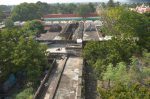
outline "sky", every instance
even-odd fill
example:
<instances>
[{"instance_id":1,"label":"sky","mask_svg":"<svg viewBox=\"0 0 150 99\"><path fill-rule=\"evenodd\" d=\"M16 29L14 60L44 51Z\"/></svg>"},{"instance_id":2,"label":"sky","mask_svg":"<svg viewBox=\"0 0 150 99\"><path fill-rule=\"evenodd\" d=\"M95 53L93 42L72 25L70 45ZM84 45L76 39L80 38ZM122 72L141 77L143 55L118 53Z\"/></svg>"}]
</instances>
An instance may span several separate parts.
<instances>
[{"instance_id":1,"label":"sky","mask_svg":"<svg viewBox=\"0 0 150 99\"><path fill-rule=\"evenodd\" d=\"M0 5L17 5L24 2L32 3L36 3L38 1L50 3L66 3L79 2L106 2L109 0L0 0ZM133 1L141 1L139 0L113 0L116 1L122 2Z\"/></svg>"}]
</instances>

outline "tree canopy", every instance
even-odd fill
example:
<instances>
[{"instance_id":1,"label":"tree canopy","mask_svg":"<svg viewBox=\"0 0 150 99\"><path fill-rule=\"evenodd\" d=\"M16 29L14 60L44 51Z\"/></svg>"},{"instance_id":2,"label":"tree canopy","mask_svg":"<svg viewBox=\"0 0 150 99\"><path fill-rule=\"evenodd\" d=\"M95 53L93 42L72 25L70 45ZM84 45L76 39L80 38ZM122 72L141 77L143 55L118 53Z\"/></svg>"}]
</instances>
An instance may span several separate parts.
<instances>
[{"instance_id":1,"label":"tree canopy","mask_svg":"<svg viewBox=\"0 0 150 99\"><path fill-rule=\"evenodd\" d=\"M102 15L102 17L104 21L104 26L102 27L102 31L108 35L117 36L117 37L126 38L133 38L138 40L138 44L143 47L149 50L150 46L148 42L150 42L150 38L149 40L150 35L149 24L150 24L149 19L150 18L144 15L145 14L140 14L136 12L130 11L123 7L117 7L106 10Z\"/></svg>"},{"instance_id":2,"label":"tree canopy","mask_svg":"<svg viewBox=\"0 0 150 99\"><path fill-rule=\"evenodd\" d=\"M39 76L41 76L42 71L46 68L47 64L46 49L47 48L42 45L41 45L32 38L32 36L29 36L28 38L23 35L22 36L22 31L17 29L5 29L0 32L0 41L1 39L0 46L0 68L1 74L0 78L1 78L0 82L6 81L4 80L12 73L17 74L15 73L19 73L17 72L25 73L26 77L27 77L27 81L33 82L33 83L37 81Z\"/></svg>"},{"instance_id":3,"label":"tree canopy","mask_svg":"<svg viewBox=\"0 0 150 99\"><path fill-rule=\"evenodd\" d=\"M14 21L24 21L36 19L40 18L40 15L38 11L38 8L35 4L31 3L22 3L22 4L15 6L15 7L12 12L11 16Z\"/></svg>"},{"instance_id":4,"label":"tree canopy","mask_svg":"<svg viewBox=\"0 0 150 99\"><path fill-rule=\"evenodd\" d=\"M83 55L84 57L91 66L95 66L94 67L97 72L98 76L101 76L102 70L103 72L106 68L106 64L107 66L110 62L111 63L115 66L117 63L121 61L126 62L128 63L131 57L135 54L140 54L140 49L139 47L134 40L125 39L117 38L113 38L112 40L104 42L88 42L84 48Z\"/></svg>"},{"instance_id":5,"label":"tree canopy","mask_svg":"<svg viewBox=\"0 0 150 99\"><path fill-rule=\"evenodd\" d=\"M37 36L44 32L44 26L41 21L37 20L34 20L26 22L24 26L23 25L23 30L26 31L32 31L33 34Z\"/></svg>"},{"instance_id":6,"label":"tree canopy","mask_svg":"<svg viewBox=\"0 0 150 99\"><path fill-rule=\"evenodd\" d=\"M108 7L115 7L115 5L114 0L109 0L107 4Z\"/></svg>"},{"instance_id":7,"label":"tree canopy","mask_svg":"<svg viewBox=\"0 0 150 99\"><path fill-rule=\"evenodd\" d=\"M81 16L85 17L87 14L92 13L95 11L94 4L93 6L90 2L88 5L84 4L83 4L79 6L78 6L77 10L77 14L81 15Z\"/></svg>"},{"instance_id":8,"label":"tree canopy","mask_svg":"<svg viewBox=\"0 0 150 99\"><path fill-rule=\"evenodd\" d=\"M45 3L38 1L40 2L34 3L23 3L14 7L14 9L12 11L11 17L13 20L14 21L26 21L36 19L40 19L43 15L50 14L61 14L59 13L66 14L70 14L77 13L81 15L84 15L88 13L94 12L96 11L95 6L95 5L91 3L87 4L75 4L71 3L67 4L58 4L60 3L54 4L49 4Z\"/></svg>"},{"instance_id":9,"label":"tree canopy","mask_svg":"<svg viewBox=\"0 0 150 99\"><path fill-rule=\"evenodd\" d=\"M4 18L4 14L0 8L0 23Z\"/></svg>"},{"instance_id":10,"label":"tree canopy","mask_svg":"<svg viewBox=\"0 0 150 99\"><path fill-rule=\"evenodd\" d=\"M149 66L150 62L148 61L149 59L150 43L149 45L150 40L149 21L149 14L140 14L136 12L131 11L128 9L122 6L118 7L114 7L112 6L102 10L101 17L101 18L103 22L103 26L100 28L102 32L106 35L111 35L112 39L107 41L95 42L94 41L86 43L86 44L83 51L83 56L87 62L89 66L93 67L97 76L97 80L99 81L98 85L99 83L98 91L100 95L100 98L105 99L125 99L127 98L132 99L134 98L141 99L139 98L148 99L150 95L149 90L150 90L149 85L150 79L149 81L150 71Z\"/></svg>"},{"instance_id":11,"label":"tree canopy","mask_svg":"<svg viewBox=\"0 0 150 99\"><path fill-rule=\"evenodd\" d=\"M14 22L9 18L5 20L5 27L8 28L12 28L14 26Z\"/></svg>"},{"instance_id":12,"label":"tree canopy","mask_svg":"<svg viewBox=\"0 0 150 99\"><path fill-rule=\"evenodd\" d=\"M140 62L138 58L132 57L131 59L131 63L129 67L124 63L122 62L118 63L116 67L114 67L110 64L107 68L103 76L103 80L107 81L109 80L108 87L109 85L109 90L102 88L99 87L98 89L101 94L101 98L107 99L110 98L116 99L114 98L119 98L123 99L127 97L130 99L135 98L139 98L148 99L148 98L150 94L148 90L149 90L149 86L148 88L149 83L150 69L144 65L139 65L139 61ZM144 60L145 60L144 56L143 59Z\"/></svg>"}]
</instances>

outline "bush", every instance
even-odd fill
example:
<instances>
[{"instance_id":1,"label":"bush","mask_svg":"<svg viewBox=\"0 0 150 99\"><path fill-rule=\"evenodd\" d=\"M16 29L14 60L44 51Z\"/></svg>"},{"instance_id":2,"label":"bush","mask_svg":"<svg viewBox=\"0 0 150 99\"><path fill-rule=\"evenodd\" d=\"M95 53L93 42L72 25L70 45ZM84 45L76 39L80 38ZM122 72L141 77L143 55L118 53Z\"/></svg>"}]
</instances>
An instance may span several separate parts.
<instances>
[{"instance_id":1,"label":"bush","mask_svg":"<svg viewBox=\"0 0 150 99\"><path fill-rule=\"evenodd\" d=\"M29 87L31 88L27 88L22 91L15 96L15 99L32 99L33 97L33 88Z\"/></svg>"}]
</instances>

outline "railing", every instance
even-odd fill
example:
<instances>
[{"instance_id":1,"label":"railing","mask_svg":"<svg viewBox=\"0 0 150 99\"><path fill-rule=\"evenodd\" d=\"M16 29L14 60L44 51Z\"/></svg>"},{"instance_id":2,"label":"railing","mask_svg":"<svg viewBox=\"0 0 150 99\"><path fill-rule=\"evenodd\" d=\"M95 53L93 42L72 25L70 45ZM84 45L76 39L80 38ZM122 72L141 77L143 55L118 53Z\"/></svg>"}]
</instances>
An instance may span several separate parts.
<instances>
[{"instance_id":1,"label":"railing","mask_svg":"<svg viewBox=\"0 0 150 99\"><path fill-rule=\"evenodd\" d=\"M43 42L50 43L54 43L65 44L68 43L66 44L70 43L68 44L72 43L76 44L78 42L75 40L37 40L38 42L45 43Z\"/></svg>"},{"instance_id":2,"label":"railing","mask_svg":"<svg viewBox=\"0 0 150 99\"><path fill-rule=\"evenodd\" d=\"M34 99L40 99L40 98L42 94L40 93L43 93L44 88L45 90L45 85L44 85L48 79L49 76L51 72L56 65L56 61L55 58L52 64L52 65L48 71L48 72L45 76L40 85L33 98Z\"/></svg>"},{"instance_id":3,"label":"railing","mask_svg":"<svg viewBox=\"0 0 150 99\"><path fill-rule=\"evenodd\" d=\"M61 71L60 70L60 74L57 80L59 81L56 82L56 86L54 87L53 94L48 98L50 99L54 99L56 95L57 90L59 86L59 84L61 80L61 78L63 74L64 68L65 70L66 63L68 59L68 57L66 57L63 59L64 61L62 64L63 67Z\"/></svg>"},{"instance_id":4,"label":"railing","mask_svg":"<svg viewBox=\"0 0 150 99\"><path fill-rule=\"evenodd\" d=\"M72 39L74 40L78 39L82 39L83 37L84 25L84 23L80 22L78 27L73 35Z\"/></svg>"},{"instance_id":5,"label":"railing","mask_svg":"<svg viewBox=\"0 0 150 99\"><path fill-rule=\"evenodd\" d=\"M68 29L70 25L71 24L67 24L62 30L60 33L62 34L67 32L65 31L69 30Z\"/></svg>"},{"instance_id":6,"label":"railing","mask_svg":"<svg viewBox=\"0 0 150 99\"><path fill-rule=\"evenodd\" d=\"M84 99L83 94L82 90L83 92L83 70L84 64L84 60L83 58L83 63L80 68L79 74L78 83L77 92L76 99Z\"/></svg>"}]
</instances>

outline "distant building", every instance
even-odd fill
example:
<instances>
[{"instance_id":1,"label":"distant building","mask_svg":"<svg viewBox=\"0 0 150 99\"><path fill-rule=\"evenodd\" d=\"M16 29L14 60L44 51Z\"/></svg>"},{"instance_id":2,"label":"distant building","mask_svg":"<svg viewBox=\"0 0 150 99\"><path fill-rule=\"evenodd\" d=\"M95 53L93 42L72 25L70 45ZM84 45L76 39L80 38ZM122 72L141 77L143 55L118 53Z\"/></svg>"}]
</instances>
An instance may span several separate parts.
<instances>
[{"instance_id":1,"label":"distant building","mask_svg":"<svg viewBox=\"0 0 150 99\"><path fill-rule=\"evenodd\" d=\"M83 18L82 16L75 14L47 14L49 15L45 15L41 18L45 21L79 21L83 20ZM98 20L99 18L98 14L94 13L90 13L92 14L89 14L83 17L85 18L87 19L85 20Z\"/></svg>"},{"instance_id":2,"label":"distant building","mask_svg":"<svg viewBox=\"0 0 150 99\"><path fill-rule=\"evenodd\" d=\"M18 26L23 26L26 22L25 21L21 22L22 21L17 21L13 23L15 24L13 25Z\"/></svg>"},{"instance_id":3,"label":"distant building","mask_svg":"<svg viewBox=\"0 0 150 99\"><path fill-rule=\"evenodd\" d=\"M130 8L131 11L135 11L142 14L143 13L150 12L150 7L149 6L145 6L143 3L141 6L137 6L136 8Z\"/></svg>"},{"instance_id":4,"label":"distant building","mask_svg":"<svg viewBox=\"0 0 150 99\"><path fill-rule=\"evenodd\" d=\"M4 17L5 20L6 18L10 17L11 13L10 11L3 11Z\"/></svg>"}]
</instances>

